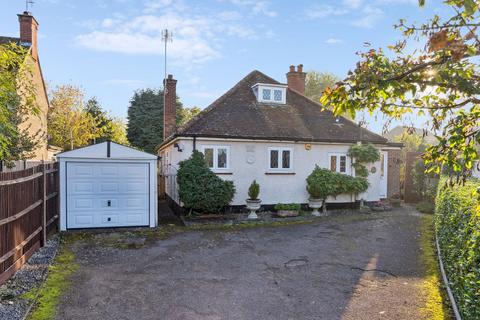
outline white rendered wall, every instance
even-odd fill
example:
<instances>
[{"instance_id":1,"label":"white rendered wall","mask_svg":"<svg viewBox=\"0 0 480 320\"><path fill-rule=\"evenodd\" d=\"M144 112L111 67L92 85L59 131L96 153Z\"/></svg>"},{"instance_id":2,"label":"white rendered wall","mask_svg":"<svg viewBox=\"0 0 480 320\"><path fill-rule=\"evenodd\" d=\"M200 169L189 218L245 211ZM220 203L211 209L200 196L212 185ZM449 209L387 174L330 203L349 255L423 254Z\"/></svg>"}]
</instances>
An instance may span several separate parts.
<instances>
[{"instance_id":1,"label":"white rendered wall","mask_svg":"<svg viewBox=\"0 0 480 320\"><path fill-rule=\"evenodd\" d=\"M200 151L203 145L214 146L228 146L230 150L229 159L229 169L217 175L225 180L233 181L237 192L231 205L244 205L247 194L248 187L255 178L260 185L260 198L263 204L290 203L308 203L308 194L306 190L306 178L312 171L316 164L324 168L329 168L330 164L329 155L333 153L347 153L350 145L344 144L319 144L311 143L311 150L306 150L305 143L279 142L261 142L224 140L196 139L196 149ZM287 175L281 174L268 174L268 147L288 147L293 149L292 162L294 174ZM182 153L171 145L159 152L164 166L178 169L178 162L189 158L193 150L193 139L183 139L176 141L182 149ZM382 193L380 179L380 160L375 163L367 165L369 172L368 178L370 186L366 193L359 195L358 199L362 198L367 201L378 201ZM353 195L341 195L336 198L330 198L327 202L353 202ZM376 169L374 173L370 172L373 166ZM387 176L387 167L385 167L385 180ZM169 189L167 185L167 194ZM346 160L350 163L350 159Z\"/></svg>"}]
</instances>

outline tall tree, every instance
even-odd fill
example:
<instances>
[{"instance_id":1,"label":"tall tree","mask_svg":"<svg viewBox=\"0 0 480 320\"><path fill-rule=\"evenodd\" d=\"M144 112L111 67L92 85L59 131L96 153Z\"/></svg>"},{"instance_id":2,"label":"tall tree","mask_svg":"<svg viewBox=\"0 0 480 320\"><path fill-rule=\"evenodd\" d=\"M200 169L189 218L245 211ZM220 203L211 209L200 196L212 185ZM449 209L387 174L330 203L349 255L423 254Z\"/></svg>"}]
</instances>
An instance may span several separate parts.
<instances>
[{"instance_id":1,"label":"tall tree","mask_svg":"<svg viewBox=\"0 0 480 320\"><path fill-rule=\"evenodd\" d=\"M353 71L335 88L326 90L320 101L327 106L332 106L336 114L347 113L352 115L361 110L373 112L379 111L398 120L407 114L426 115L430 117L429 126L438 136L439 143L427 148L424 158L429 170L438 173L443 165L451 168L453 173L463 180L468 176L473 164L478 158L478 143L480 143L480 72L477 63L480 50L480 39L477 27L480 26L479 1L469 0L444 0L445 12L453 12L446 19L436 15L421 25L409 24L402 18L396 27L402 32L404 39L388 47L389 53L381 49L373 49L360 53L360 60ZM419 0L420 5L424 5L424 0Z\"/></svg>"},{"instance_id":2,"label":"tall tree","mask_svg":"<svg viewBox=\"0 0 480 320\"><path fill-rule=\"evenodd\" d=\"M0 45L0 160L9 162L14 160L27 159L33 157L33 152L37 146L40 138L40 133L31 135L28 130L30 128L20 128L20 126L29 117L34 117L39 115L39 108L36 102L36 91L34 83L31 80L32 74L31 69L27 61L28 50L23 47L13 44Z\"/></svg>"},{"instance_id":3,"label":"tall tree","mask_svg":"<svg viewBox=\"0 0 480 320\"><path fill-rule=\"evenodd\" d=\"M183 107L177 110L177 124L179 125L183 125L187 123L201 112L200 108L196 106L190 108L186 107Z\"/></svg>"},{"instance_id":4,"label":"tall tree","mask_svg":"<svg viewBox=\"0 0 480 320\"><path fill-rule=\"evenodd\" d=\"M96 132L95 119L90 113L86 112L83 101L84 97L83 91L78 87L71 85L62 85L56 87L50 94L50 108L48 116L48 132L51 144L57 146L61 147L67 150L87 145L96 137Z\"/></svg>"},{"instance_id":5,"label":"tall tree","mask_svg":"<svg viewBox=\"0 0 480 320\"><path fill-rule=\"evenodd\" d=\"M318 102L326 88L335 86L333 85L340 80L337 76L331 73L325 72L309 71L306 76L305 93L306 96L315 101Z\"/></svg>"},{"instance_id":6,"label":"tall tree","mask_svg":"<svg viewBox=\"0 0 480 320\"><path fill-rule=\"evenodd\" d=\"M102 108L96 97L91 97L87 102L85 106L85 110L94 120L95 134L93 142L97 143L102 142L108 140L114 141L118 143L124 144L128 144L128 141L126 137L126 127L122 120L118 118L112 116L106 111Z\"/></svg>"},{"instance_id":7,"label":"tall tree","mask_svg":"<svg viewBox=\"0 0 480 320\"><path fill-rule=\"evenodd\" d=\"M163 91L148 88L142 90L136 91L130 101L130 105L128 109L128 114L127 137L130 143L134 146L148 152L154 153L156 148L163 140ZM177 97L177 123L181 122L181 117L183 106Z\"/></svg>"}]
</instances>

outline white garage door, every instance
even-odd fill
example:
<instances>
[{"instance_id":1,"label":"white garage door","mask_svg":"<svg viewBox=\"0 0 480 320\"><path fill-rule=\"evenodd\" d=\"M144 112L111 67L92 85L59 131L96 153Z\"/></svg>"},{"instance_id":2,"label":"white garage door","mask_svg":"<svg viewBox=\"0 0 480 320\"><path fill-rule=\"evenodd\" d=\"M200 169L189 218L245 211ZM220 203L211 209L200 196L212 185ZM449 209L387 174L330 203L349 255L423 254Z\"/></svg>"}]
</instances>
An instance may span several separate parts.
<instances>
[{"instance_id":1,"label":"white garage door","mask_svg":"<svg viewBox=\"0 0 480 320\"><path fill-rule=\"evenodd\" d=\"M149 167L147 163L91 163L67 162L67 228L92 228L134 226L149 226Z\"/></svg>"}]
</instances>

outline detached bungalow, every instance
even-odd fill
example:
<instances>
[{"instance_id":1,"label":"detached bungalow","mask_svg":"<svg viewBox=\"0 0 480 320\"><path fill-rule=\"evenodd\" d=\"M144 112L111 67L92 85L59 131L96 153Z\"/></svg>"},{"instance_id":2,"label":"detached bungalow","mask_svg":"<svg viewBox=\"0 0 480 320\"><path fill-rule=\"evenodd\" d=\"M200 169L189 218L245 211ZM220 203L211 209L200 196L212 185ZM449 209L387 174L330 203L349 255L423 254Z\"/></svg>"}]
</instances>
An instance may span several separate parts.
<instances>
[{"instance_id":1,"label":"detached bungalow","mask_svg":"<svg viewBox=\"0 0 480 320\"><path fill-rule=\"evenodd\" d=\"M323 110L320 104L304 96L306 74L300 65L296 68L292 65L287 75L287 84L281 83L258 71L254 70L182 128L175 129L175 110L176 82L170 74L167 80L167 92L164 123L165 140L159 147L166 196L182 207L176 188L175 177L179 162L190 157L193 150L201 151L212 171L222 178L234 182L237 191L231 206L244 205L250 183L255 179L260 184L262 205L270 205L281 203L307 203L306 178L316 165L349 175L355 175L351 160L347 154L350 146L359 143L371 143L380 150L381 160L368 166L370 188L358 197L368 201L378 201L399 192L399 156L401 145L387 142L384 137L374 133L343 117L335 117L331 111ZM349 205L354 201L353 195L343 195L328 200L328 204Z\"/></svg>"}]
</instances>

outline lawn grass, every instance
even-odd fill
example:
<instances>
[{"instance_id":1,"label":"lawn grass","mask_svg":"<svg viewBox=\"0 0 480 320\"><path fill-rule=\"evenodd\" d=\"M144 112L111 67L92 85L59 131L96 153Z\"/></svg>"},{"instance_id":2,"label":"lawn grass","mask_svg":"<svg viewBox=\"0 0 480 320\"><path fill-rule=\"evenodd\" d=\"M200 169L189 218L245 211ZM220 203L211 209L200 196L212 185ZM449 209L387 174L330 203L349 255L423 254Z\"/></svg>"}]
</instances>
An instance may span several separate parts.
<instances>
[{"instance_id":1,"label":"lawn grass","mask_svg":"<svg viewBox=\"0 0 480 320\"><path fill-rule=\"evenodd\" d=\"M68 248L67 244L61 242L60 247L54 262L49 268L49 273L46 281L40 288L31 291L23 295L23 298L30 300L34 303L33 307L27 318L29 320L49 320L54 319L59 301L61 296L69 287L71 274L78 269L78 265L75 261L75 256Z\"/></svg>"},{"instance_id":2,"label":"lawn grass","mask_svg":"<svg viewBox=\"0 0 480 320\"><path fill-rule=\"evenodd\" d=\"M423 250L422 255L422 262L424 266L426 275L421 287L422 295L426 297L426 301L424 306L421 311L425 319L442 320L452 319L452 316L446 293L443 287L435 246L434 229L434 217L429 215L422 216L421 225L421 245Z\"/></svg>"}]
</instances>

